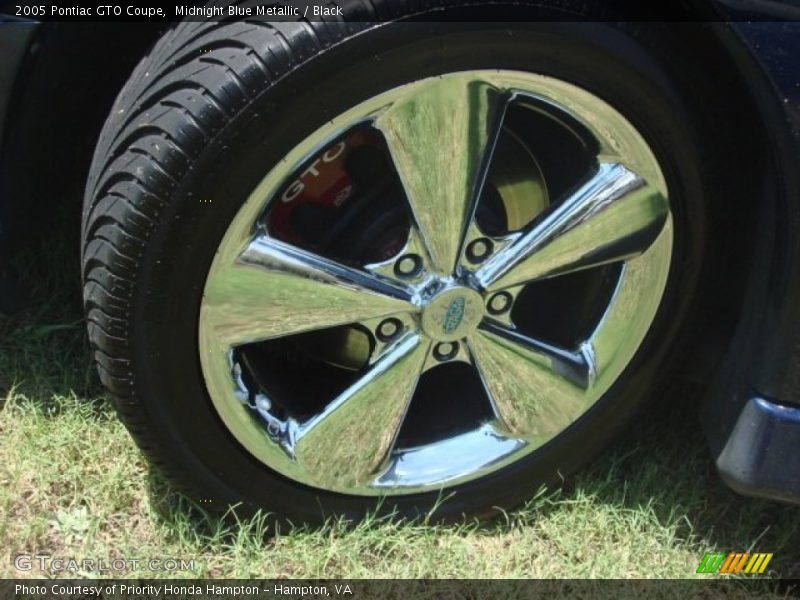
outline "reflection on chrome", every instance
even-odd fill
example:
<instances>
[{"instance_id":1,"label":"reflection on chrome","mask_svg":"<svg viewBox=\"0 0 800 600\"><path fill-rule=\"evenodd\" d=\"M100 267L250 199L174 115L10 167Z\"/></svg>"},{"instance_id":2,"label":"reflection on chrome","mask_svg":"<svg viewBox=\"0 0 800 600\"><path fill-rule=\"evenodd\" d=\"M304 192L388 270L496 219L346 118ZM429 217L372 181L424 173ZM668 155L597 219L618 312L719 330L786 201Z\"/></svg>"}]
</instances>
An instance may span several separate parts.
<instances>
[{"instance_id":1,"label":"reflection on chrome","mask_svg":"<svg viewBox=\"0 0 800 600\"><path fill-rule=\"evenodd\" d=\"M471 73L461 73L424 81L413 88L413 93L403 94L382 114L375 120L375 126L383 133L421 234L432 260L432 270L443 276L453 272L466 226L472 217L478 189L482 183L494 144L499 133L503 110L508 99L508 93L502 93L488 81L477 78Z\"/></svg>"},{"instance_id":2,"label":"reflection on chrome","mask_svg":"<svg viewBox=\"0 0 800 600\"><path fill-rule=\"evenodd\" d=\"M409 84L364 102L317 130L269 172L232 221L207 276L199 321L200 359L209 394L222 420L240 444L268 467L299 482L322 489L360 495L403 494L433 490L486 475L523 458L566 429L604 395L632 359L649 328L663 295L672 253L672 223L665 181L650 147L628 121L601 99L568 83L533 74L507 71L474 71L449 74ZM368 122L383 134L413 215L410 237L396 258L413 252L422 267L405 278L393 260L355 268L273 238L257 222L294 170L354 126ZM522 100L569 115L590 133L597 149L595 171L583 184L518 231L495 239L480 230L474 215L508 105ZM280 416L267 393L248 389L235 355L242 345L350 323L374 332L387 317L400 324L398 336L373 343L372 354L346 388L309 419ZM510 308L523 286L533 281L611 263L623 263L611 299L594 331L574 348L561 348L521 333L512 322ZM449 360L467 362L477 370L492 406L493 417L471 430L413 447L402 447L396 442L422 372ZM481 256L465 262L465 244L482 237Z\"/></svg>"},{"instance_id":3,"label":"reflection on chrome","mask_svg":"<svg viewBox=\"0 0 800 600\"><path fill-rule=\"evenodd\" d=\"M391 283L381 276L354 269L291 246L260 233L246 245L239 256L230 264L213 268L206 285L202 317L228 345L237 345L294 334L309 330L416 310L413 294L400 283Z\"/></svg>"},{"instance_id":4,"label":"reflection on chrome","mask_svg":"<svg viewBox=\"0 0 800 600\"><path fill-rule=\"evenodd\" d=\"M528 232L501 252L496 254L475 274L475 278L484 289L496 290L559 274L572 272L637 256L649 248L660 232L666 220L669 209L667 200L658 190L649 186L643 179L619 164L600 164L595 176L539 222L535 222Z\"/></svg>"},{"instance_id":5,"label":"reflection on chrome","mask_svg":"<svg viewBox=\"0 0 800 600\"><path fill-rule=\"evenodd\" d=\"M508 464L516 452L521 451L528 443L500 432L492 423L487 423L476 429L426 446L398 450L393 454L389 465L374 481L373 486L389 494L393 489L414 490L422 490L430 487L429 481L435 481L442 485L453 484L464 480L464 475L468 473L474 478L491 472ZM441 460L446 456L449 460Z\"/></svg>"},{"instance_id":6,"label":"reflection on chrome","mask_svg":"<svg viewBox=\"0 0 800 600\"><path fill-rule=\"evenodd\" d=\"M383 356L367 373L329 404L322 413L300 426L295 447L297 459L313 477L314 482L321 487L342 486L356 488L368 483L387 459L415 388L428 350L429 342L421 340L418 335L411 334L389 348Z\"/></svg>"}]
</instances>

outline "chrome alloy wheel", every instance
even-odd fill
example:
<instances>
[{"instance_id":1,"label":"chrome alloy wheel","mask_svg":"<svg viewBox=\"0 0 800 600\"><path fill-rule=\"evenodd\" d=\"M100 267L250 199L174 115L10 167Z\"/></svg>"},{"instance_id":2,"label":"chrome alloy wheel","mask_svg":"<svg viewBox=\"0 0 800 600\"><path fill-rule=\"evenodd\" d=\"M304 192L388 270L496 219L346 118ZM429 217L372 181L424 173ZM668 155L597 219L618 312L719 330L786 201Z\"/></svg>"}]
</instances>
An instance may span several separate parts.
<instances>
[{"instance_id":1,"label":"chrome alloy wheel","mask_svg":"<svg viewBox=\"0 0 800 600\"><path fill-rule=\"evenodd\" d=\"M605 394L633 359L651 325L664 292L672 254L673 230L665 180L653 153L637 130L616 110L596 96L569 83L544 76L512 71L469 71L421 80L373 97L329 122L293 149L258 185L234 218L219 247L207 277L199 317L199 343L202 368L210 397L223 422L238 442L267 467L295 481L320 489L355 495L406 494L431 491L484 476L525 457L564 431ZM340 259L272 232L264 217L286 197L287 184L299 174L311 174L346 134L363 127L381 136L409 210L409 227L392 255L371 262ZM517 227L491 231L477 218L510 112L516 106L552 120L580 142L591 158L588 172ZM296 409L253 375L240 349L343 327L362 333L366 355L342 385L312 412ZM566 347L532 335L517 320L519 300L539 282L605 269L612 285L591 328ZM440 428L422 441L404 433L413 403L436 404L437 396L415 397L420 379L453 363L475 370L487 402L485 417L466 426ZM309 370L303 376L313 389L317 373ZM537 312L535 293L525 310Z\"/></svg>"}]
</instances>

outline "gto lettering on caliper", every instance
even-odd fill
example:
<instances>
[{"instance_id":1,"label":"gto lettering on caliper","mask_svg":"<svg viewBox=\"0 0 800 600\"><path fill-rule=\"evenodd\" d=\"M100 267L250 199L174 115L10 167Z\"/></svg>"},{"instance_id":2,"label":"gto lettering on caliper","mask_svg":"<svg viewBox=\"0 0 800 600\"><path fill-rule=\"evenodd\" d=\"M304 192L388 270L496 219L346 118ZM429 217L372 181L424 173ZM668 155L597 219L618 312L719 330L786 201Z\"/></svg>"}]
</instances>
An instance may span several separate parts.
<instances>
[{"instance_id":1,"label":"gto lettering on caliper","mask_svg":"<svg viewBox=\"0 0 800 600\"><path fill-rule=\"evenodd\" d=\"M315 159L283 193L281 197L282 202L289 203L299 196L307 187L303 180L307 177L317 178L321 172L316 168L322 164L333 162L339 157L346 147L346 143L341 141L324 152L321 157Z\"/></svg>"}]
</instances>

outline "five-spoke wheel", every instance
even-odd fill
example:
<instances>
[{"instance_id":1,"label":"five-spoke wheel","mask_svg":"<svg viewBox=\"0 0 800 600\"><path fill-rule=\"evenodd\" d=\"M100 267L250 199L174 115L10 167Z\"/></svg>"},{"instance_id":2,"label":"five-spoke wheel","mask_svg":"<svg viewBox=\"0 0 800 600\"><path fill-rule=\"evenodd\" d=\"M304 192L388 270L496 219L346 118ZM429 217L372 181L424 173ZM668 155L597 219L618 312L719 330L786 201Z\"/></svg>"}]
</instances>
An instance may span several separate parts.
<instances>
[{"instance_id":1,"label":"five-spoke wheel","mask_svg":"<svg viewBox=\"0 0 800 600\"><path fill-rule=\"evenodd\" d=\"M503 70L455 72L398 87L355 106L306 138L263 179L231 223L209 271L200 310L199 343L203 375L214 406L233 437L263 464L292 480L320 489L355 495L404 494L434 490L478 478L521 459L565 431L608 391L638 351L662 299L672 254L672 218L664 178L652 150L630 122L602 99L570 83L534 74ZM312 226L300 218L318 207L295 212L290 236L272 219L327 162L332 162L356 133L380 140L368 149L355 197L348 189L347 206L366 205L390 194L369 175L384 168L397 191L399 218L386 226L399 240L381 255L332 243L348 208L330 210ZM457 363L472 371L481 409L459 423L459 391L440 414L434 408L444 394L420 383L431 373ZM324 359L325 371L316 372L311 361L301 371L309 386L287 379L290 368L263 367L253 356L264 347L275 365L275 346ZM578 169L559 169L567 143L577 148L585 162ZM562 336L545 322L583 325ZM339 340L334 353L323 351L332 337ZM453 387L463 370L449 371ZM493 201L500 219L487 218ZM569 314L579 304L588 317ZM385 161L371 162L370 154L385 154Z\"/></svg>"}]
</instances>

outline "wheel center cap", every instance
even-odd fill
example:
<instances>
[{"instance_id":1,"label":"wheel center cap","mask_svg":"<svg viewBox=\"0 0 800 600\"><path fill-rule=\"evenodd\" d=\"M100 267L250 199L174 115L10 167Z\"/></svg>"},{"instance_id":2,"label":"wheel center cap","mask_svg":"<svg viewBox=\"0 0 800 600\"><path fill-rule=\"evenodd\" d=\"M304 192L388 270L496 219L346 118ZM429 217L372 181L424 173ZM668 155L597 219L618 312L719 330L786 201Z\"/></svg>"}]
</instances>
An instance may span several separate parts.
<instances>
[{"instance_id":1,"label":"wheel center cap","mask_svg":"<svg viewBox=\"0 0 800 600\"><path fill-rule=\"evenodd\" d=\"M433 296L423 309L422 316L422 328L426 335L435 340L442 341L453 341L462 338L477 327L484 315L484 308L482 296L474 290L464 287L450 287Z\"/></svg>"}]
</instances>

